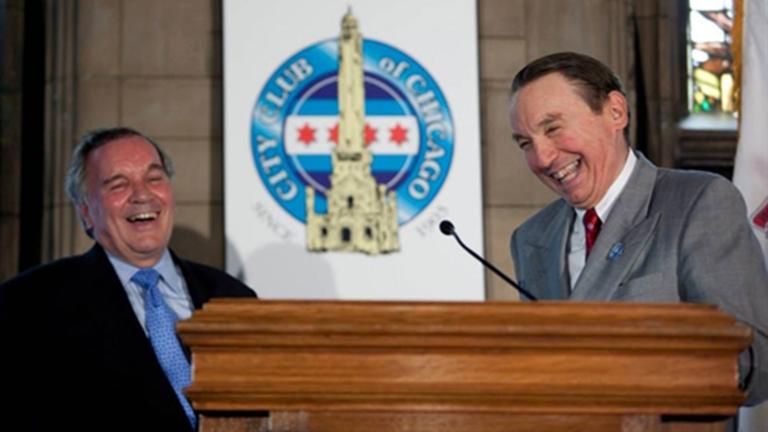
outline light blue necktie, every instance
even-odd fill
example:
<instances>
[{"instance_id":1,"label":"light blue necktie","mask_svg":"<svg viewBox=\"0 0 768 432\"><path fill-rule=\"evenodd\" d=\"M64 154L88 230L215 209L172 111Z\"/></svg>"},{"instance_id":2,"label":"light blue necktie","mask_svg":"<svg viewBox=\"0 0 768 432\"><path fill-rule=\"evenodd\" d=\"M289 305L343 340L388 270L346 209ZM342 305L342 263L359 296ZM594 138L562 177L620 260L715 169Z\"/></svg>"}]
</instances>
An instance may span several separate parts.
<instances>
[{"instance_id":1,"label":"light blue necktie","mask_svg":"<svg viewBox=\"0 0 768 432\"><path fill-rule=\"evenodd\" d=\"M196 429L196 418L193 410L182 390L191 384L191 370L175 332L175 324L178 318L171 308L164 301L157 285L161 276L154 268L138 270L130 279L144 289L144 301L146 317L146 326L149 338L159 362L170 382L192 426L192 430Z\"/></svg>"}]
</instances>

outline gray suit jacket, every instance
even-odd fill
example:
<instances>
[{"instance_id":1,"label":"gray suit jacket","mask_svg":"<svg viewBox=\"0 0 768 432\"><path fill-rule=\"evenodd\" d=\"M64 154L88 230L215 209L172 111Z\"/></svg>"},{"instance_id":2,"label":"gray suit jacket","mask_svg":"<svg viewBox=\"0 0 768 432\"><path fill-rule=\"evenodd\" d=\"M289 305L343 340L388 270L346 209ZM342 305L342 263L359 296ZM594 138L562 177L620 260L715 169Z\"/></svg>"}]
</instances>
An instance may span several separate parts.
<instances>
[{"instance_id":1,"label":"gray suit jacket","mask_svg":"<svg viewBox=\"0 0 768 432\"><path fill-rule=\"evenodd\" d=\"M603 225L580 277L571 294L567 264L567 244L575 212L562 198L549 205L528 220L516 230L511 239L511 250L519 283L540 299L587 301L689 302L712 304L756 330L751 353L745 351L740 358L743 384L748 393L747 404L754 404L768 397L768 277L760 248L749 226L743 199L732 183L719 176L709 173L658 168L638 153L638 162L628 182Z\"/></svg>"}]
</instances>

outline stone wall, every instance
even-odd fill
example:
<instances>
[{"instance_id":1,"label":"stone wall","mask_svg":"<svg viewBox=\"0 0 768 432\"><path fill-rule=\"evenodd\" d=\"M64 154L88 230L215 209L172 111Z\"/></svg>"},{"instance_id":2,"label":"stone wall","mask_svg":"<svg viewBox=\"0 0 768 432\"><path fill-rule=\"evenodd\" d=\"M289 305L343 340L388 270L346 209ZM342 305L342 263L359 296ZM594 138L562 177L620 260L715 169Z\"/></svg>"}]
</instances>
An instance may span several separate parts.
<instances>
[{"instance_id":1,"label":"stone wall","mask_svg":"<svg viewBox=\"0 0 768 432\"><path fill-rule=\"evenodd\" d=\"M47 181L43 254L45 260L81 252L90 245L62 193L63 171L77 137L90 128L123 125L138 128L165 145L176 162L177 228L171 245L183 255L221 268L224 264L222 159L221 4L216 0L49 0L49 57L48 94L49 118L46 128ZM520 152L512 141L508 121L508 86L516 71L533 58L556 51L575 50L593 55L609 63L629 82L631 35L629 21L631 0L477 0L478 16L485 238L485 254L507 273L514 274L508 248L509 234L519 223L555 197L528 172ZM514 299L518 297L495 275L487 273L487 297L493 299Z\"/></svg>"}]
</instances>

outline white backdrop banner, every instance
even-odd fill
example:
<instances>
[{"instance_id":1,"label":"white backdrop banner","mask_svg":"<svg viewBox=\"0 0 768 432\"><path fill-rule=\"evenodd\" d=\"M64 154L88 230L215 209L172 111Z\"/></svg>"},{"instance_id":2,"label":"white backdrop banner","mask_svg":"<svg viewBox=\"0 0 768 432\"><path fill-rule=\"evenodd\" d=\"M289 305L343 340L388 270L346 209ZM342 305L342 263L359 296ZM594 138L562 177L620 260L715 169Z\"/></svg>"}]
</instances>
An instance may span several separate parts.
<instances>
[{"instance_id":1,"label":"white backdrop banner","mask_svg":"<svg viewBox=\"0 0 768 432\"><path fill-rule=\"evenodd\" d=\"M464 242L482 253L483 241L477 55L476 6L474 0L283 0L279 1L227 0L223 1L225 229L227 242L227 270L255 288L262 298L409 300L483 300L484 294L483 268L450 239L437 230L440 220L452 219Z\"/></svg>"}]
</instances>

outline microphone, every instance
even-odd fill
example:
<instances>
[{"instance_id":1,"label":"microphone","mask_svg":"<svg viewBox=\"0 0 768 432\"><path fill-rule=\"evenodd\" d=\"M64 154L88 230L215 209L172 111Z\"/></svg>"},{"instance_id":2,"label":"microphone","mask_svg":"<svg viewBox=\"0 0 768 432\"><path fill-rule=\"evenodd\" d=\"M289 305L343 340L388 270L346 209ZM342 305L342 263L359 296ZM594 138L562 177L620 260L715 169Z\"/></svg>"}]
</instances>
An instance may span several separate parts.
<instances>
[{"instance_id":1,"label":"microphone","mask_svg":"<svg viewBox=\"0 0 768 432\"><path fill-rule=\"evenodd\" d=\"M533 301L537 301L537 298L514 281L489 262L487 261L464 244L456 232L453 224L448 220L444 220L439 223L439 228L442 233L447 236L453 236L462 248L465 250L484 265L512 286L520 293L524 295L529 299Z\"/></svg>"}]
</instances>

